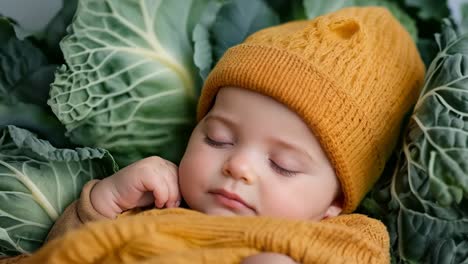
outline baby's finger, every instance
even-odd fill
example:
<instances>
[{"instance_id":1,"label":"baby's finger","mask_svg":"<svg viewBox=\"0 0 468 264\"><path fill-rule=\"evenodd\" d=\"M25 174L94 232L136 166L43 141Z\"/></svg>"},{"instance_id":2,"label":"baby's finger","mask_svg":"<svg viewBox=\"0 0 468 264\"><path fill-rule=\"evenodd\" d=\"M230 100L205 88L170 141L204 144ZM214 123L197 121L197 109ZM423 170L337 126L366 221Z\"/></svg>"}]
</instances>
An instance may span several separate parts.
<instances>
[{"instance_id":1,"label":"baby's finger","mask_svg":"<svg viewBox=\"0 0 468 264\"><path fill-rule=\"evenodd\" d=\"M167 173L165 176L167 182L169 193L168 200L166 204L166 207L178 207L180 204L181 197L179 189L178 178L178 171L177 166L167 161L168 168Z\"/></svg>"},{"instance_id":2,"label":"baby's finger","mask_svg":"<svg viewBox=\"0 0 468 264\"><path fill-rule=\"evenodd\" d=\"M167 186L168 184L169 195L168 200L166 204L166 207L178 207L180 204L181 197L180 193L177 179L168 179Z\"/></svg>"},{"instance_id":3,"label":"baby's finger","mask_svg":"<svg viewBox=\"0 0 468 264\"><path fill-rule=\"evenodd\" d=\"M159 177L153 174L147 174L142 180L143 187L145 191L153 192L152 193L152 194L156 208L162 208L166 203L168 199L169 195L169 190L166 182L163 177Z\"/></svg>"},{"instance_id":4,"label":"baby's finger","mask_svg":"<svg viewBox=\"0 0 468 264\"><path fill-rule=\"evenodd\" d=\"M167 202L169 198L169 189L167 183L163 181L162 181L157 184L157 188L154 189L153 194L153 195L155 199L155 206L158 208L163 208L164 206Z\"/></svg>"}]
</instances>

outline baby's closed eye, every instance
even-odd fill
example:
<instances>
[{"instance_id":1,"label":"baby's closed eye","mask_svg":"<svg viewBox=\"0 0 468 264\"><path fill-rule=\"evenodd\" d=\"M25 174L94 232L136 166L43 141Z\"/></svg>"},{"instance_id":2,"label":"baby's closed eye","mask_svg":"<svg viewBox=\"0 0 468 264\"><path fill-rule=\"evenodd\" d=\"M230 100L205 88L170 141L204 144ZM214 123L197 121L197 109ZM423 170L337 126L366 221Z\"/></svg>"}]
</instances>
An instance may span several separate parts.
<instances>
[{"instance_id":1,"label":"baby's closed eye","mask_svg":"<svg viewBox=\"0 0 468 264\"><path fill-rule=\"evenodd\" d=\"M299 173L296 171L285 168L279 165L274 161L270 159L269 159L271 166L274 170L280 174L284 175L285 176L291 177Z\"/></svg>"}]
</instances>

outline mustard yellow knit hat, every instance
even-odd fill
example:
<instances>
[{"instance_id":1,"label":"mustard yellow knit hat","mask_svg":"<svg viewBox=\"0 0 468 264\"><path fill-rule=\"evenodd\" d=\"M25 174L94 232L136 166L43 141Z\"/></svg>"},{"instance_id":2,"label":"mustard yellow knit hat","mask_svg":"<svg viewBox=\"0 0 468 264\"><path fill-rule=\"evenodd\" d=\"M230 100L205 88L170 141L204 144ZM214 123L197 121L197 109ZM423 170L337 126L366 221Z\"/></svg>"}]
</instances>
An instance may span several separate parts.
<instances>
[{"instance_id":1,"label":"mustard yellow knit hat","mask_svg":"<svg viewBox=\"0 0 468 264\"><path fill-rule=\"evenodd\" d=\"M221 58L208 77L203 88L198 106L197 119L201 120L209 110L220 87L235 86L252 90L269 96L284 104L301 116L318 139L334 167L341 184L344 195L344 214L354 211L362 199L379 177L396 143L403 117L411 108L418 96L424 77L424 66L417 49L409 34L387 9L376 7L345 8L344 9L307 21L292 22L258 31L249 37L241 44L231 48Z\"/></svg>"}]
</instances>

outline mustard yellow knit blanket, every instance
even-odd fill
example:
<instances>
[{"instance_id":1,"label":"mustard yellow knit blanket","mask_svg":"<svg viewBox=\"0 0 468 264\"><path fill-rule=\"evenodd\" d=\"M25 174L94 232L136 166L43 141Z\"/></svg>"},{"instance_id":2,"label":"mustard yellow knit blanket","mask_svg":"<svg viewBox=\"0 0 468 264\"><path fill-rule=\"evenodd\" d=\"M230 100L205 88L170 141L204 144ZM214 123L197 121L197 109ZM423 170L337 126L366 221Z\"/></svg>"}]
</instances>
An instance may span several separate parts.
<instances>
[{"instance_id":1,"label":"mustard yellow knit blanket","mask_svg":"<svg viewBox=\"0 0 468 264\"><path fill-rule=\"evenodd\" d=\"M245 257L262 252L275 252L288 255L300 263L389 263L389 246L388 233L382 223L362 215L345 215L320 222L298 221L265 217L228 217L207 215L191 210L179 208L175 209L153 210L145 211L137 215L122 217L116 220L94 222L52 241L21 263L77 264L90 263L166 263L170 264L185 263L240 263Z\"/></svg>"}]
</instances>

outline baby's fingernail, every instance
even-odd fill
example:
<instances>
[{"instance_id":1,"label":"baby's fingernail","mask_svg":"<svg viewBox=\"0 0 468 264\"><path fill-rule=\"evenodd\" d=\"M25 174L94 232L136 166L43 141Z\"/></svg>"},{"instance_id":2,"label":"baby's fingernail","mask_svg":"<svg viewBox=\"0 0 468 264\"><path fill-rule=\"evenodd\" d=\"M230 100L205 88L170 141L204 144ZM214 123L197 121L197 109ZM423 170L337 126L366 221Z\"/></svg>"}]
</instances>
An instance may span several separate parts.
<instances>
[{"instance_id":1,"label":"baby's fingernail","mask_svg":"<svg viewBox=\"0 0 468 264\"><path fill-rule=\"evenodd\" d=\"M175 202L175 207L179 207L181 202L180 201L176 201L178 202Z\"/></svg>"}]
</instances>

